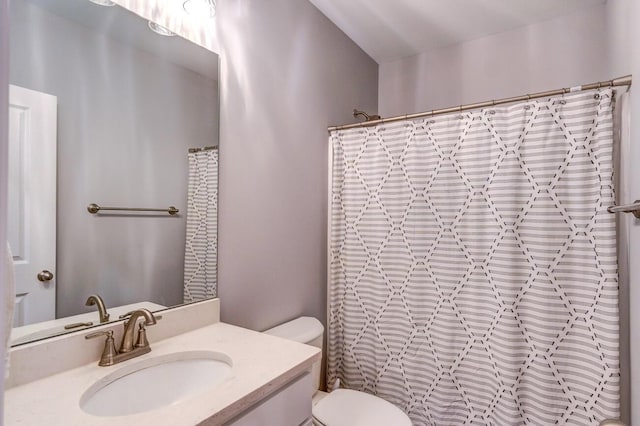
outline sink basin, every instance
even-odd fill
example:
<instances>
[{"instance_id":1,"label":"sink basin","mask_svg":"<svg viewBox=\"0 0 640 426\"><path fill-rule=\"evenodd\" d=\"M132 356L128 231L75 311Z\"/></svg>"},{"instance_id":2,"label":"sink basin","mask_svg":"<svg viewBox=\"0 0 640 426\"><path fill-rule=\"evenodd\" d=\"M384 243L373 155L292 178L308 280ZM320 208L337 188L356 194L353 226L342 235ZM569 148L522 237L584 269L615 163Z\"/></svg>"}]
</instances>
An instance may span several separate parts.
<instances>
[{"instance_id":1,"label":"sink basin","mask_svg":"<svg viewBox=\"0 0 640 426\"><path fill-rule=\"evenodd\" d=\"M153 357L120 368L97 382L84 392L80 400L80 408L89 414L106 417L128 415L153 410L158 408L176 404L185 399L205 391L219 384L232 374L232 360L225 354L208 351L192 351L175 353Z\"/></svg>"}]
</instances>

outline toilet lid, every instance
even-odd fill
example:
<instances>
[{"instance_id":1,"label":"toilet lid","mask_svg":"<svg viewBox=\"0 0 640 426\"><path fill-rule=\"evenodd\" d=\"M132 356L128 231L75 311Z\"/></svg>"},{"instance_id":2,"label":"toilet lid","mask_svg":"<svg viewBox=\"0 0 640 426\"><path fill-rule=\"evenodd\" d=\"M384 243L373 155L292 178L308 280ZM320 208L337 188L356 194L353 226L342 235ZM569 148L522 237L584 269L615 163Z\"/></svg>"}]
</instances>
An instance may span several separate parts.
<instances>
[{"instance_id":1,"label":"toilet lid","mask_svg":"<svg viewBox=\"0 0 640 426\"><path fill-rule=\"evenodd\" d=\"M411 421L405 413L394 405L381 398L362 392L344 389L337 389L318 402L313 408L313 417L322 424L329 426L411 426Z\"/></svg>"}]
</instances>

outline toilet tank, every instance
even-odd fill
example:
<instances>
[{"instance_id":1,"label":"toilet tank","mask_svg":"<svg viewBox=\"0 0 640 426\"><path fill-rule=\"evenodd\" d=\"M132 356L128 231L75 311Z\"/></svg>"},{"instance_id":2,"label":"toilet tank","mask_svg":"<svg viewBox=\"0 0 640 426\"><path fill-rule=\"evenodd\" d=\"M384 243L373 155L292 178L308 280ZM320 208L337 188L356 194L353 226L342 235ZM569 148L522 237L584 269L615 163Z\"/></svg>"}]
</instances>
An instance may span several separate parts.
<instances>
[{"instance_id":1,"label":"toilet tank","mask_svg":"<svg viewBox=\"0 0 640 426\"><path fill-rule=\"evenodd\" d=\"M267 330L264 333L306 344L314 346L322 350L323 344L323 338L324 328L322 324L318 319L311 317L301 317ZM321 365L321 360L313 364L312 371L312 375L314 383L314 389L318 390L320 385Z\"/></svg>"}]
</instances>

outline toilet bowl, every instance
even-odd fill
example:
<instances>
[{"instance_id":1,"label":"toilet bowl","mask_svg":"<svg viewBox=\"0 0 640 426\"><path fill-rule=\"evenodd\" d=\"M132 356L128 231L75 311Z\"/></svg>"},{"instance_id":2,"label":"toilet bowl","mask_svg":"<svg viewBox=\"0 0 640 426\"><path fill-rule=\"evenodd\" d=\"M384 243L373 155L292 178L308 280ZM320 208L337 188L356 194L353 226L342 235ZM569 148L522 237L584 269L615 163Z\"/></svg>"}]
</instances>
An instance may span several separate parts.
<instances>
[{"instance_id":1,"label":"toilet bowl","mask_svg":"<svg viewBox=\"0 0 640 426\"><path fill-rule=\"evenodd\" d=\"M405 413L394 405L379 397L359 391L344 389L337 389L328 394L319 391L321 363L317 362L313 365L312 372L315 394L313 400L312 416L314 424L320 426L412 426L411 421ZM316 318L308 317L301 317L265 331L264 333L322 348L324 327Z\"/></svg>"}]
</instances>

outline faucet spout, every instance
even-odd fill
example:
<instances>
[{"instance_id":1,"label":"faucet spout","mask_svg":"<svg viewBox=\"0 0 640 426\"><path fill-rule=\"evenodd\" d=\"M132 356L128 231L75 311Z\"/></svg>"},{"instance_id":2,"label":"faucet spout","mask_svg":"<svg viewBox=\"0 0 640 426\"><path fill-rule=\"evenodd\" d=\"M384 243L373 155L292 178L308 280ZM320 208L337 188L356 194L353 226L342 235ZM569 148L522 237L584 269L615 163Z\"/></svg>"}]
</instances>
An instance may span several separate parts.
<instances>
[{"instance_id":1,"label":"faucet spout","mask_svg":"<svg viewBox=\"0 0 640 426\"><path fill-rule=\"evenodd\" d=\"M97 305L98 310L101 324L102 323L108 322L110 316L107 312L106 306L105 306L104 302L100 296L96 294L97 295L90 295L86 301L85 305L90 306Z\"/></svg>"},{"instance_id":2,"label":"faucet spout","mask_svg":"<svg viewBox=\"0 0 640 426\"><path fill-rule=\"evenodd\" d=\"M147 309L142 308L132 312L130 317L126 323L125 321L125 328L119 353L131 352L134 348L134 333L136 324L138 319L142 317L145 325L156 325L156 319L152 313Z\"/></svg>"},{"instance_id":3,"label":"faucet spout","mask_svg":"<svg viewBox=\"0 0 640 426\"><path fill-rule=\"evenodd\" d=\"M125 329L120 350L117 351L114 344L113 331L100 331L86 335L84 339L88 339L100 336L107 336L103 353L98 365L101 366L110 366L139 356L150 352L151 348L147 339L146 334L145 325L154 325L160 317L156 318L148 309L139 309L130 313L130 319L124 323ZM144 318L144 321L140 323L140 330L138 334L137 342L134 347L134 336L136 324L140 318Z\"/></svg>"}]
</instances>

